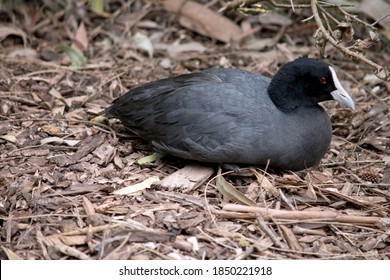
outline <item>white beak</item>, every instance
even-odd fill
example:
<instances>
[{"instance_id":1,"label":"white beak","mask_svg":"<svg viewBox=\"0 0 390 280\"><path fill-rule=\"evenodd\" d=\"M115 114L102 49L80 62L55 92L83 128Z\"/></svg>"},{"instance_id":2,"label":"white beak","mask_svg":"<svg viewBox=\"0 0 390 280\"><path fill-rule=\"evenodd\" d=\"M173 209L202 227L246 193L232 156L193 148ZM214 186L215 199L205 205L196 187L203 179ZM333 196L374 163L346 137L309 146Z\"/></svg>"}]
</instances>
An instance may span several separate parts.
<instances>
[{"instance_id":1,"label":"white beak","mask_svg":"<svg viewBox=\"0 0 390 280\"><path fill-rule=\"evenodd\" d=\"M336 90L332 91L331 94L335 100L347 106L352 109L355 109L355 105L353 100L343 88L340 83L333 68L330 66L329 66L332 76L334 84L335 84Z\"/></svg>"}]
</instances>

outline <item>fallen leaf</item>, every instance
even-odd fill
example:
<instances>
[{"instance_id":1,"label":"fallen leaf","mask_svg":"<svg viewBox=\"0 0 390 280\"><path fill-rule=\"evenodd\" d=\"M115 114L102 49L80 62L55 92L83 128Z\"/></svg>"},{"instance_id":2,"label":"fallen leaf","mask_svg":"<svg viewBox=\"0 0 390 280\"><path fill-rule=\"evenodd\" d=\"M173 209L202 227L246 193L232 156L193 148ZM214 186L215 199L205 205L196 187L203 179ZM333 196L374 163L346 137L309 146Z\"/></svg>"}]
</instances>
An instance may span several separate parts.
<instances>
[{"instance_id":1,"label":"fallen leaf","mask_svg":"<svg viewBox=\"0 0 390 280\"><path fill-rule=\"evenodd\" d=\"M242 46L245 49L254 50L259 51L272 46L275 44L275 40L270 38L263 38L259 39L255 38L257 39L246 39Z\"/></svg>"},{"instance_id":2,"label":"fallen leaf","mask_svg":"<svg viewBox=\"0 0 390 280\"><path fill-rule=\"evenodd\" d=\"M14 135L10 135L9 134L5 135L1 135L0 138L0 139L4 139L3 140L13 143L16 143L17 140L15 136Z\"/></svg>"},{"instance_id":3,"label":"fallen leaf","mask_svg":"<svg viewBox=\"0 0 390 280\"><path fill-rule=\"evenodd\" d=\"M63 115L65 111L65 105L61 106L55 106L54 109L53 107L51 111L53 115Z\"/></svg>"},{"instance_id":4,"label":"fallen leaf","mask_svg":"<svg viewBox=\"0 0 390 280\"><path fill-rule=\"evenodd\" d=\"M242 204L250 206L256 206L256 202L255 202L247 197L242 193L236 189L233 185L226 181L221 174L221 170L219 167L216 180L216 185L218 189L219 192L227 198L231 200L240 204Z\"/></svg>"},{"instance_id":5,"label":"fallen leaf","mask_svg":"<svg viewBox=\"0 0 390 280\"><path fill-rule=\"evenodd\" d=\"M90 2L90 6L92 11L99 14L104 12L104 0L91 0Z\"/></svg>"},{"instance_id":6,"label":"fallen leaf","mask_svg":"<svg viewBox=\"0 0 390 280\"><path fill-rule=\"evenodd\" d=\"M81 22L75 36L75 40L72 44L71 47L75 49L76 49L82 53L83 52L87 49L89 41L88 38L87 32L85 26L86 25L82 22Z\"/></svg>"},{"instance_id":7,"label":"fallen leaf","mask_svg":"<svg viewBox=\"0 0 390 280\"><path fill-rule=\"evenodd\" d=\"M65 144L69 146L74 146L76 145L81 141L77 140L70 140L62 139L58 137L49 137L41 140L41 143L42 145L51 143L60 144Z\"/></svg>"},{"instance_id":8,"label":"fallen leaf","mask_svg":"<svg viewBox=\"0 0 390 280\"><path fill-rule=\"evenodd\" d=\"M95 14L99 16L107 19L111 17L110 13L104 12L104 6L105 0L89 0L91 9Z\"/></svg>"},{"instance_id":9,"label":"fallen leaf","mask_svg":"<svg viewBox=\"0 0 390 280\"><path fill-rule=\"evenodd\" d=\"M303 249L304 248L300 245L298 240L294 233L291 229L284 225L280 225L280 228L283 235L288 244L289 248L292 250L298 251L302 251Z\"/></svg>"},{"instance_id":10,"label":"fallen leaf","mask_svg":"<svg viewBox=\"0 0 390 280\"><path fill-rule=\"evenodd\" d=\"M23 43L25 47L27 43L27 36L25 32L21 29L15 26L11 25L1 25L0 28L0 42L4 40L7 37L11 35L14 35L22 37Z\"/></svg>"},{"instance_id":11,"label":"fallen leaf","mask_svg":"<svg viewBox=\"0 0 390 280\"><path fill-rule=\"evenodd\" d=\"M315 171L311 171L305 176L305 180L308 181L309 181L314 184L332 184L333 182L332 178L330 175L323 172Z\"/></svg>"},{"instance_id":12,"label":"fallen leaf","mask_svg":"<svg viewBox=\"0 0 390 280\"><path fill-rule=\"evenodd\" d=\"M64 244L69 246L78 245L86 244L87 240L85 235L80 235L66 236L62 234L54 234L44 237L47 243L49 243L53 246L63 245Z\"/></svg>"},{"instance_id":13,"label":"fallen leaf","mask_svg":"<svg viewBox=\"0 0 390 280\"><path fill-rule=\"evenodd\" d=\"M372 135L365 138L361 141L360 141L359 145L366 148L373 148L377 150L382 152L386 152L386 145L387 147L390 143L389 139L388 139L385 137L379 137L375 135Z\"/></svg>"},{"instance_id":14,"label":"fallen leaf","mask_svg":"<svg viewBox=\"0 0 390 280\"><path fill-rule=\"evenodd\" d=\"M268 193L275 197L279 197L280 196L278 191L277 189L269 180L264 174L261 174L254 169L252 167L251 172L256 176L258 183L259 183L261 188L262 188Z\"/></svg>"},{"instance_id":15,"label":"fallen leaf","mask_svg":"<svg viewBox=\"0 0 390 280\"><path fill-rule=\"evenodd\" d=\"M1 247L3 251L6 255L9 261L10 260L22 260L22 258L14 252L11 250L3 246L1 246Z\"/></svg>"},{"instance_id":16,"label":"fallen leaf","mask_svg":"<svg viewBox=\"0 0 390 280\"><path fill-rule=\"evenodd\" d=\"M194 253L197 253L199 250L199 244L197 238L194 236L190 236L192 237L187 238L187 241L192 244L192 249Z\"/></svg>"},{"instance_id":17,"label":"fallen leaf","mask_svg":"<svg viewBox=\"0 0 390 280\"><path fill-rule=\"evenodd\" d=\"M83 206L85 211L88 216L95 215L96 213L94 207L92 203L89 199L84 196L82 197L83 201Z\"/></svg>"},{"instance_id":18,"label":"fallen leaf","mask_svg":"<svg viewBox=\"0 0 390 280\"><path fill-rule=\"evenodd\" d=\"M258 17L259 22L264 25L271 25L288 26L292 24L293 22L290 18L284 15L280 14L276 12L268 12L270 13L266 13Z\"/></svg>"},{"instance_id":19,"label":"fallen leaf","mask_svg":"<svg viewBox=\"0 0 390 280\"><path fill-rule=\"evenodd\" d=\"M71 106L71 103L67 103L67 101L57 89L53 88L52 87L49 91L50 96L51 95L62 102L63 103L69 107Z\"/></svg>"},{"instance_id":20,"label":"fallen leaf","mask_svg":"<svg viewBox=\"0 0 390 280\"><path fill-rule=\"evenodd\" d=\"M169 46L167 50L170 57L178 57L181 53L186 52L195 52L202 53L206 51L207 49L206 47L201 44L197 42L193 42L182 44L178 44L180 43L176 42Z\"/></svg>"},{"instance_id":21,"label":"fallen leaf","mask_svg":"<svg viewBox=\"0 0 390 280\"><path fill-rule=\"evenodd\" d=\"M48 125L45 125L41 127L43 131L51 135L58 136L64 136L65 134L62 130L57 127L56 127L52 125L46 124Z\"/></svg>"},{"instance_id":22,"label":"fallen leaf","mask_svg":"<svg viewBox=\"0 0 390 280\"><path fill-rule=\"evenodd\" d=\"M14 58L17 57L22 57L33 58L37 56L37 54L36 50L29 48L25 48L21 49L17 49L8 54L8 57Z\"/></svg>"},{"instance_id":23,"label":"fallen leaf","mask_svg":"<svg viewBox=\"0 0 390 280\"><path fill-rule=\"evenodd\" d=\"M131 41L131 45L135 48L142 51L146 52L151 59L153 56L154 49L151 41L147 36L141 33L137 33L132 37Z\"/></svg>"},{"instance_id":24,"label":"fallen leaf","mask_svg":"<svg viewBox=\"0 0 390 280\"><path fill-rule=\"evenodd\" d=\"M192 1L180 0L160 0L159 2L167 11L178 14L180 24L190 30L192 30L204 36L219 40L226 43L231 41L235 41L239 39L242 32L239 26L229 19L211 10L205 6Z\"/></svg>"},{"instance_id":25,"label":"fallen leaf","mask_svg":"<svg viewBox=\"0 0 390 280\"><path fill-rule=\"evenodd\" d=\"M152 184L159 182L159 178L157 177L150 177L140 183L135 184L112 192L113 194L124 195L134 194L140 191L151 187Z\"/></svg>"},{"instance_id":26,"label":"fallen leaf","mask_svg":"<svg viewBox=\"0 0 390 280\"><path fill-rule=\"evenodd\" d=\"M79 51L76 49L69 46L64 45L60 45L59 48L62 51L67 54L71 61L71 65L76 68L81 67L85 64L86 60L85 56Z\"/></svg>"},{"instance_id":27,"label":"fallen leaf","mask_svg":"<svg viewBox=\"0 0 390 280\"><path fill-rule=\"evenodd\" d=\"M314 202L318 201L317 200L317 196L312 183L310 181L307 185L307 189L305 193L305 196L310 199Z\"/></svg>"},{"instance_id":28,"label":"fallen leaf","mask_svg":"<svg viewBox=\"0 0 390 280\"><path fill-rule=\"evenodd\" d=\"M142 165L151 163L155 162L159 159L163 157L164 155L160 153L153 153L153 154L141 158L136 161L138 163L136 164Z\"/></svg>"},{"instance_id":29,"label":"fallen leaf","mask_svg":"<svg viewBox=\"0 0 390 280\"><path fill-rule=\"evenodd\" d=\"M103 115L99 115L95 117L90 120L90 123L93 124L107 124L108 120L109 119L105 116Z\"/></svg>"}]
</instances>

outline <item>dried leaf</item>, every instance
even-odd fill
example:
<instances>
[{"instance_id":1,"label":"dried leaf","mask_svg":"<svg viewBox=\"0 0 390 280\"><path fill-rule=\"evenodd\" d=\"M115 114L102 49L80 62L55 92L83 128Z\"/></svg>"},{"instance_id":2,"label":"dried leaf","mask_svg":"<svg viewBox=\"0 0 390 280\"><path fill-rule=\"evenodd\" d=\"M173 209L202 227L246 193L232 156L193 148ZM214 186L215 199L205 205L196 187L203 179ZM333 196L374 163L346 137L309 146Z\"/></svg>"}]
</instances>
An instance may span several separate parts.
<instances>
[{"instance_id":1,"label":"dried leaf","mask_svg":"<svg viewBox=\"0 0 390 280\"><path fill-rule=\"evenodd\" d=\"M76 33L75 40L72 44L71 47L75 49L76 49L82 53L88 48L88 44L89 42L87 32L85 26L86 25L82 22L81 22L78 29Z\"/></svg>"},{"instance_id":2,"label":"dried leaf","mask_svg":"<svg viewBox=\"0 0 390 280\"><path fill-rule=\"evenodd\" d=\"M205 50L206 52L206 47L201 44L197 42L193 42L182 44L177 43L179 42L175 42L175 43L169 46L167 50L170 56L172 57L176 57L180 55L181 53L186 52L194 52L203 53Z\"/></svg>"},{"instance_id":3,"label":"dried leaf","mask_svg":"<svg viewBox=\"0 0 390 280\"><path fill-rule=\"evenodd\" d=\"M159 178L157 177L150 177L143 181L143 182L126 187L112 192L113 194L124 195L134 194L138 192L147 188L150 188L152 184L159 182Z\"/></svg>"},{"instance_id":4,"label":"dried leaf","mask_svg":"<svg viewBox=\"0 0 390 280\"><path fill-rule=\"evenodd\" d=\"M270 38L263 38L259 39L255 38L257 39L251 39L245 40L244 44L241 46L245 49L254 50L259 51L272 46L275 45L275 40Z\"/></svg>"},{"instance_id":5,"label":"dried leaf","mask_svg":"<svg viewBox=\"0 0 390 280\"><path fill-rule=\"evenodd\" d=\"M14 135L10 135L8 134L6 135L0 135L0 139L2 139L9 142L14 143L16 143L17 140L15 136Z\"/></svg>"},{"instance_id":6,"label":"dried leaf","mask_svg":"<svg viewBox=\"0 0 390 280\"><path fill-rule=\"evenodd\" d=\"M54 88L51 88L49 92L49 94L56 98L60 100L63 100L64 99L60 92Z\"/></svg>"},{"instance_id":7,"label":"dried leaf","mask_svg":"<svg viewBox=\"0 0 390 280\"><path fill-rule=\"evenodd\" d=\"M266 25L271 25L288 26L292 24L294 22L288 16L277 13L278 12L271 11L271 12L261 15L258 19L261 24Z\"/></svg>"},{"instance_id":8,"label":"dried leaf","mask_svg":"<svg viewBox=\"0 0 390 280\"><path fill-rule=\"evenodd\" d=\"M68 140L57 137L49 137L42 139L41 142L42 145L51 143L60 144L65 144L69 146L74 146L76 145L81 141L77 140Z\"/></svg>"},{"instance_id":9,"label":"dried leaf","mask_svg":"<svg viewBox=\"0 0 390 280\"><path fill-rule=\"evenodd\" d=\"M316 184L332 184L333 182L332 178L330 175L323 172L316 171L312 171L306 174L305 178L306 181L311 181L311 183Z\"/></svg>"},{"instance_id":10,"label":"dried leaf","mask_svg":"<svg viewBox=\"0 0 390 280\"><path fill-rule=\"evenodd\" d=\"M66 236L62 234L54 234L44 237L46 242L47 243L48 243L52 246L56 246L65 244L66 245L70 246L75 245L81 245L86 243L86 236L84 235L80 235Z\"/></svg>"},{"instance_id":11,"label":"dried leaf","mask_svg":"<svg viewBox=\"0 0 390 280\"><path fill-rule=\"evenodd\" d=\"M27 36L25 32L21 29L15 26L11 25L1 25L0 28L0 42L10 35L14 35L22 37L24 45L25 47L27 43Z\"/></svg>"},{"instance_id":12,"label":"dried leaf","mask_svg":"<svg viewBox=\"0 0 390 280\"><path fill-rule=\"evenodd\" d=\"M307 185L307 189L305 193L305 196L310 199L314 202L317 201L317 196L315 191L313 187L313 185L309 180L309 183Z\"/></svg>"},{"instance_id":13,"label":"dried leaf","mask_svg":"<svg viewBox=\"0 0 390 280\"><path fill-rule=\"evenodd\" d=\"M299 243L294 233L291 229L284 225L280 225L280 228L283 235L288 244L289 248L292 250L298 251L302 251L303 249L303 248Z\"/></svg>"},{"instance_id":14,"label":"dried leaf","mask_svg":"<svg viewBox=\"0 0 390 280\"><path fill-rule=\"evenodd\" d=\"M37 54L36 50L29 48L24 48L22 49L17 49L8 54L8 56L12 58L21 57L33 58L37 56Z\"/></svg>"},{"instance_id":15,"label":"dried leaf","mask_svg":"<svg viewBox=\"0 0 390 280\"><path fill-rule=\"evenodd\" d=\"M199 250L199 246L197 238L194 236L190 236L192 237L187 238L187 241L192 244L192 249L194 253L197 253Z\"/></svg>"},{"instance_id":16,"label":"dried leaf","mask_svg":"<svg viewBox=\"0 0 390 280\"><path fill-rule=\"evenodd\" d=\"M51 109L52 114L55 115L63 115L65 111L65 105L61 106L55 106L55 107Z\"/></svg>"},{"instance_id":17,"label":"dried leaf","mask_svg":"<svg viewBox=\"0 0 390 280\"><path fill-rule=\"evenodd\" d=\"M240 204L242 204L252 206L256 206L256 202L248 198L242 193L239 191L231 184L224 179L221 174L221 170L219 167L216 181L216 185L220 193L226 197L227 198Z\"/></svg>"},{"instance_id":18,"label":"dried leaf","mask_svg":"<svg viewBox=\"0 0 390 280\"><path fill-rule=\"evenodd\" d=\"M193 1L177 0L160 0L159 2L166 10L179 15L179 20L180 24L189 29L208 37L210 37L226 43L239 38L242 32L239 26L237 26L234 22L202 5Z\"/></svg>"},{"instance_id":19,"label":"dried leaf","mask_svg":"<svg viewBox=\"0 0 390 280\"><path fill-rule=\"evenodd\" d=\"M94 208L93 205L89 199L84 196L83 197L83 206L85 211L88 216L93 215L97 214L96 213Z\"/></svg>"},{"instance_id":20,"label":"dried leaf","mask_svg":"<svg viewBox=\"0 0 390 280\"><path fill-rule=\"evenodd\" d=\"M341 21L337 26L337 30L341 31L340 32L337 36L339 40L342 39L346 42L349 42L353 40L354 32L354 30L351 22L350 21L346 22L347 21Z\"/></svg>"},{"instance_id":21,"label":"dried leaf","mask_svg":"<svg viewBox=\"0 0 390 280\"><path fill-rule=\"evenodd\" d=\"M9 261L10 260L22 260L22 258L11 250L3 246L1 246L2 249L6 255Z\"/></svg>"},{"instance_id":22,"label":"dried leaf","mask_svg":"<svg viewBox=\"0 0 390 280\"><path fill-rule=\"evenodd\" d=\"M132 37L131 41L131 45L138 50L145 51L151 59L153 56L154 49L151 41L147 36L141 33L137 33Z\"/></svg>"},{"instance_id":23,"label":"dried leaf","mask_svg":"<svg viewBox=\"0 0 390 280\"><path fill-rule=\"evenodd\" d=\"M378 150L382 152L386 152L386 143L390 142L388 141L390 140L384 137L379 137L375 135L372 135L362 140L359 144L364 147L377 149Z\"/></svg>"},{"instance_id":24,"label":"dried leaf","mask_svg":"<svg viewBox=\"0 0 390 280\"><path fill-rule=\"evenodd\" d=\"M65 133L60 129L59 128L52 125L46 124L48 125L45 125L41 127L43 131L51 135L58 136L63 136L67 134Z\"/></svg>"},{"instance_id":25,"label":"dried leaf","mask_svg":"<svg viewBox=\"0 0 390 280\"><path fill-rule=\"evenodd\" d=\"M254 169L252 167L251 172L256 175L257 180L261 187L265 189L267 193L272 194L272 196L277 197L279 197L279 193L275 186L273 185L265 175L261 174Z\"/></svg>"}]
</instances>

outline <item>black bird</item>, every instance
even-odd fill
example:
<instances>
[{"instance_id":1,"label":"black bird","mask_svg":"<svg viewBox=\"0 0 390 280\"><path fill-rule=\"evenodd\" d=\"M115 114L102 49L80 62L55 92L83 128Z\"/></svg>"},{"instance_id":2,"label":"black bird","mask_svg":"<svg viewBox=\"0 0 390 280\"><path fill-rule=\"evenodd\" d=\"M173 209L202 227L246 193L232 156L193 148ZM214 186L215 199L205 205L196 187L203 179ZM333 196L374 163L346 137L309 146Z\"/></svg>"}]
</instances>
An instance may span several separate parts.
<instances>
[{"instance_id":1,"label":"black bird","mask_svg":"<svg viewBox=\"0 0 390 280\"><path fill-rule=\"evenodd\" d=\"M198 161L225 164L244 164L265 166L268 162L270 168L281 170L301 170L317 164L325 154L330 144L332 133L331 123L326 111L317 103L334 99L354 109L354 102L341 85L333 68L325 63L307 58L299 58L282 66L272 79L256 74L236 69L223 69L215 68L151 82L134 88L114 101L112 105L103 111L106 116L120 119L126 127L149 142L156 151Z\"/></svg>"}]
</instances>

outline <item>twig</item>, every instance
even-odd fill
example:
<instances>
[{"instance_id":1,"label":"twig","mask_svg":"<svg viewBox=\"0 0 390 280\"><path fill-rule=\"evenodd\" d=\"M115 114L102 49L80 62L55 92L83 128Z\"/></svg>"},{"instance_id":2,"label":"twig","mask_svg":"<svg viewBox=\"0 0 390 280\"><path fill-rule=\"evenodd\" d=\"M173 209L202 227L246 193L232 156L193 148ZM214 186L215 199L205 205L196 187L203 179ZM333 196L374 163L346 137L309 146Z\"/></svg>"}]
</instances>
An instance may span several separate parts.
<instances>
[{"instance_id":1,"label":"twig","mask_svg":"<svg viewBox=\"0 0 390 280\"><path fill-rule=\"evenodd\" d=\"M357 15L353 15L347 12L339 6L338 5L338 10L346 16L349 17L353 20L365 26L374 30L378 29L374 27L374 24L369 24L358 18Z\"/></svg>"},{"instance_id":2,"label":"twig","mask_svg":"<svg viewBox=\"0 0 390 280\"><path fill-rule=\"evenodd\" d=\"M383 16L373 23L368 25L370 26L369 27L377 29L374 27L374 26L379 23L379 22L383 20L389 16L390 16L390 12L389 14Z\"/></svg>"},{"instance_id":3,"label":"twig","mask_svg":"<svg viewBox=\"0 0 390 280\"><path fill-rule=\"evenodd\" d=\"M384 67L368 59L362 55L361 55L346 48L339 44L339 42L334 39L329 33L324 26L321 18L318 11L317 6L316 0L311 0L311 9L314 16L314 18L318 26L326 40L330 42L333 46L345 54L350 56L369 65L374 68L376 76L381 79L386 80L390 78L387 72ZM381 76L381 72L384 72L383 76Z\"/></svg>"},{"instance_id":4,"label":"twig","mask_svg":"<svg viewBox=\"0 0 390 280\"><path fill-rule=\"evenodd\" d=\"M280 243L279 239L274 233L268 226L265 222L260 212L256 212L255 214L257 219L259 228L270 238L277 248L287 248L287 246L281 242Z\"/></svg>"},{"instance_id":5,"label":"twig","mask_svg":"<svg viewBox=\"0 0 390 280\"><path fill-rule=\"evenodd\" d=\"M324 19L326 23L328 29L331 34L331 36L335 37L335 35L331 27L327 16L325 16ZM321 7L320 6L318 7L322 8L323 11L324 9L325 13L323 14L330 15L330 14L325 11L326 10ZM338 23L336 19L337 24L339 24L339 21ZM334 19L332 16L331 19ZM314 16L315 18L315 15Z\"/></svg>"},{"instance_id":6,"label":"twig","mask_svg":"<svg viewBox=\"0 0 390 280\"><path fill-rule=\"evenodd\" d=\"M353 7L353 4L335 4L323 2L324 1L311 0L309 4L294 4L290 0L290 4L278 3L274 0L235 0L228 3L220 9L220 12L228 12L236 10L240 7L254 5L263 2L267 2L275 8L292 9L296 9L301 8L306 9L310 8L314 15L302 21L307 21L314 18L318 27L322 34L318 38L323 43L318 45L325 48L326 41L330 43L337 49L346 55L354 59L354 60L364 62L373 68L375 74L378 78L386 81L390 81L390 75L386 68L363 56L363 54L359 52L353 51L341 45L336 38L335 34L330 25L328 18L329 18L337 24L341 22L338 20L325 10L325 8L336 8L346 17L373 30L377 30L374 26L380 21L389 16L389 14L381 18L372 24L370 24L360 19L355 15L353 15L344 10L343 7ZM322 21L325 20L327 28L326 29ZM317 11L320 10L321 14ZM321 18L322 14L323 19Z\"/></svg>"},{"instance_id":7,"label":"twig","mask_svg":"<svg viewBox=\"0 0 390 280\"><path fill-rule=\"evenodd\" d=\"M331 18L336 24L338 24L341 22L339 21L328 12L321 6L318 6L321 11L322 12L327 15L327 17ZM314 18L314 15L313 16Z\"/></svg>"},{"instance_id":8,"label":"twig","mask_svg":"<svg viewBox=\"0 0 390 280\"><path fill-rule=\"evenodd\" d=\"M244 260L248 258L254 251L255 247L256 246L252 245L250 246L241 254L236 257L235 260Z\"/></svg>"},{"instance_id":9,"label":"twig","mask_svg":"<svg viewBox=\"0 0 390 280\"><path fill-rule=\"evenodd\" d=\"M310 4L284 4L278 3L274 0L236 0L228 2L224 7L223 7L218 11L221 12L229 12L237 10L240 6L244 5L248 6L259 3L260 2L267 2L271 4L273 6L277 8L299 9L300 8L310 8ZM339 4L323 3L322 6L327 8L330 7L352 7L355 5L351 4Z\"/></svg>"},{"instance_id":10,"label":"twig","mask_svg":"<svg viewBox=\"0 0 390 280\"><path fill-rule=\"evenodd\" d=\"M291 210L295 210L295 208L288 199L283 192L281 188L278 188L279 193L281 198L287 205Z\"/></svg>"},{"instance_id":11,"label":"twig","mask_svg":"<svg viewBox=\"0 0 390 280\"><path fill-rule=\"evenodd\" d=\"M274 219L293 220L297 220L301 221L306 220L319 220L325 222L334 222L356 224L375 224L383 222L390 222L390 218L370 217L365 216L343 215L339 215L338 213L329 211L298 211L280 210L270 209L259 207L248 206L232 204L226 204L222 209L226 211L240 212L255 213L260 212L265 221L271 220L271 216Z\"/></svg>"}]
</instances>

